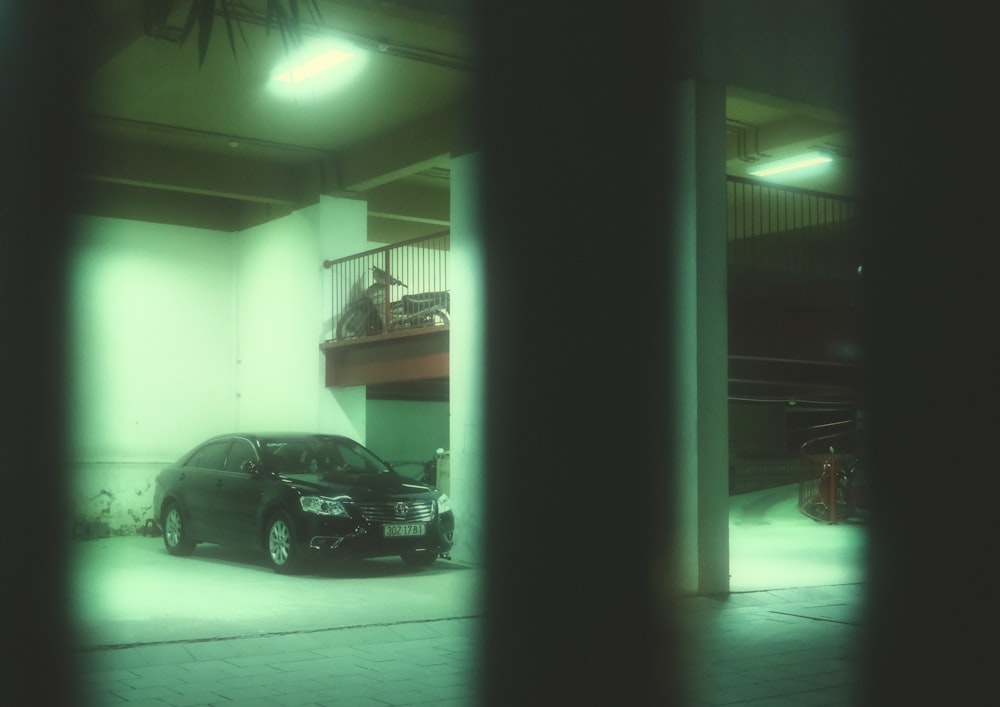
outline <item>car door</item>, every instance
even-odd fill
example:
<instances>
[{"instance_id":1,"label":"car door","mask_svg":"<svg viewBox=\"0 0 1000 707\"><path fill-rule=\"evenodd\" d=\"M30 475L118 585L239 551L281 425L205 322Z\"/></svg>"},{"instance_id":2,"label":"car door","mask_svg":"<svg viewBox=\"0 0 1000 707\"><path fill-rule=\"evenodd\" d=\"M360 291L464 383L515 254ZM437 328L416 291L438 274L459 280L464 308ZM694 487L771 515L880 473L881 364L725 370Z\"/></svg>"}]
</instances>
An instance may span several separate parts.
<instances>
[{"instance_id":1,"label":"car door","mask_svg":"<svg viewBox=\"0 0 1000 707\"><path fill-rule=\"evenodd\" d=\"M230 438L209 441L193 454L178 473L178 495L190 534L200 541L217 542L219 531L215 509L217 493L216 489L219 476L222 472L232 442Z\"/></svg>"},{"instance_id":2,"label":"car door","mask_svg":"<svg viewBox=\"0 0 1000 707\"><path fill-rule=\"evenodd\" d=\"M222 471L218 474L213 489L215 497L214 510L220 543L243 545L255 545L259 537L259 513L268 480L260 473L253 473L251 463L260 463L254 446L246 439L237 436L232 442Z\"/></svg>"}]
</instances>

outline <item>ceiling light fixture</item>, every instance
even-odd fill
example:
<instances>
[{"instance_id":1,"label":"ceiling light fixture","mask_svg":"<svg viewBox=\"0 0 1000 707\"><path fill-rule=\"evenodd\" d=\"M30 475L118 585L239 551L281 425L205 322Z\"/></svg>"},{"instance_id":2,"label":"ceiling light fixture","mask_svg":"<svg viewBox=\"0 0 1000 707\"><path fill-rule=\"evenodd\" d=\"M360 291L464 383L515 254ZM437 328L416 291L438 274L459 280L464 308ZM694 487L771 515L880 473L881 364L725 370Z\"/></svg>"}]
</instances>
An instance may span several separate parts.
<instances>
[{"instance_id":1,"label":"ceiling light fixture","mask_svg":"<svg viewBox=\"0 0 1000 707\"><path fill-rule=\"evenodd\" d=\"M352 58L352 53L338 49L332 49L310 59L288 70L274 76L275 80L287 83L299 83L324 72Z\"/></svg>"},{"instance_id":2,"label":"ceiling light fixture","mask_svg":"<svg viewBox=\"0 0 1000 707\"><path fill-rule=\"evenodd\" d=\"M833 158L829 155L816 152L810 152L795 157L778 160L765 164L759 166L748 172L752 175L761 177L772 176L778 174L832 162Z\"/></svg>"}]
</instances>

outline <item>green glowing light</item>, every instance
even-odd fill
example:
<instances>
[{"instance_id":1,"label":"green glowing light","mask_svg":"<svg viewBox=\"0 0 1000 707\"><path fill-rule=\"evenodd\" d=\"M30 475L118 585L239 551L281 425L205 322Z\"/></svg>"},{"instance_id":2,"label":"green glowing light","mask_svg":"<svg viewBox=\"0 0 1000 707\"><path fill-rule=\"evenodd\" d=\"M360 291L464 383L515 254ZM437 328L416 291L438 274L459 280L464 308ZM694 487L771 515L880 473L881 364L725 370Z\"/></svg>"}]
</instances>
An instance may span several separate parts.
<instances>
[{"instance_id":1,"label":"green glowing light","mask_svg":"<svg viewBox=\"0 0 1000 707\"><path fill-rule=\"evenodd\" d=\"M297 65L274 76L275 80L288 83L299 83L329 70L351 59L354 55L349 52L338 49L332 49L311 58Z\"/></svg>"},{"instance_id":2,"label":"green glowing light","mask_svg":"<svg viewBox=\"0 0 1000 707\"><path fill-rule=\"evenodd\" d=\"M762 177L769 176L832 162L832 157L819 153L812 152L794 157L771 162L756 169L749 171L751 175Z\"/></svg>"}]
</instances>

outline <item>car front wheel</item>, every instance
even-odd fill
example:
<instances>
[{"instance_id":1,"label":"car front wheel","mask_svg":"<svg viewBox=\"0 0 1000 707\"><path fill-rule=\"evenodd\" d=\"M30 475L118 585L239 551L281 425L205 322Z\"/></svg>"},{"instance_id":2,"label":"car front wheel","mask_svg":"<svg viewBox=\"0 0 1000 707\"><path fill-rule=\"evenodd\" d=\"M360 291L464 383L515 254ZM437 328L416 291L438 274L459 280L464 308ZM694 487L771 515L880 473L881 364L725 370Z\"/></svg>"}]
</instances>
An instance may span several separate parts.
<instances>
[{"instance_id":1,"label":"car front wheel","mask_svg":"<svg viewBox=\"0 0 1000 707\"><path fill-rule=\"evenodd\" d=\"M164 529L163 539L166 550L172 555L181 556L191 555L197 543L187 536L184 523L180 509L176 502L171 502L165 511L163 525Z\"/></svg>"},{"instance_id":2,"label":"car front wheel","mask_svg":"<svg viewBox=\"0 0 1000 707\"><path fill-rule=\"evenodd\" d=\"M295 544L295 540L289 516L285 513L281 512L272 517L267 526L266 538L268 558L272 567L276 572L284 574L294 573L300 566L299 550Z\"/></svg>"}]
</instances>

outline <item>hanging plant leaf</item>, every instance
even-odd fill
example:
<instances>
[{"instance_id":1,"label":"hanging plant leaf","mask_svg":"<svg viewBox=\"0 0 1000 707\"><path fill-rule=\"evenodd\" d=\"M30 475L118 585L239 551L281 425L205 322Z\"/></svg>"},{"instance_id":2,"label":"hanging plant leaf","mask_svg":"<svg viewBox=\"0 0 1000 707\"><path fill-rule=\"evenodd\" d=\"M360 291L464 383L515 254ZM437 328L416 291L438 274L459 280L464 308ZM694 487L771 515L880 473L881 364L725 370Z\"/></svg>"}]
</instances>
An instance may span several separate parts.
<instances>
[{"instance_id":1,"label":"hanging plant leaf","mask_svg":"<svg viewBox=\"0 0 1000 707\"><path fill-rule=\"evenodd\" d=\"M186 19L179 38L179 45L182 47L196 26L198 27L198 45L199 67L203 65L206 56L211 34L215 11L215 0L192 0Z\"/></svg>"},{"instance_id":2,"label":"hanging plant leaf","mask_svg":"<svg viewBox=\"0 0 1000 707\"><path fill-rule=\"evenodd\" d=\"M268 0L266 7L265 24L268 34L275 25L281 34L282 40L286 53L291 45L298 45L301 40L301 29L298 20L298 10L296 0L289 0L289 8L288 12L279 0Z\"/></svg>"},{"instance_id":3,"label":"hanging plant leaf","mask_svg":"<svg viewBox=\"0 0 1000 707\"><path fill-rule=\"evenodd\" d=\"M276 0L268 0L266 7L265 22L265 27L268 34L275 23L281 32L281 35L286 52L288 48L288 36L289 32L285 28L288 23L288 14L283 6ZM291 33L293 43L297 43L297 37L293 29Z\"/></svg>"},{"instance_id":4,"label":"hanging plant leaf","mask_svg":"<svg viewBox=\"0 0 1000 707\"><path fill-rule=\"evenodd\" d=\"M247 17L247 10L239 0L189 0L190 4L183 26L176 41L182 46L197 28L198 56L199 67L203 66L211 39L216 15L221 14L225 25L230 46L234 58L238 58L236 47L237 28L245 46L250 46L243 31L239 8L243 8L243 17ZM299 0L267 0L264 15L264 23L268 33L273 26L280 32L286 50L301 42L301 13ZM154 29L160 33L165 28L175 4L174 0L145 0L144 23L147 33ZM321 14L317 0L304 0L312 16L318 21Z\"/></svg>"},{"instance_id":5,"label":"hanging plant leaf","mask_svg":"<svg viewBox=\"0 0 1000 707\"><path fill-rule=\"evenodd\" d=\"M230 5L230 0L222 0L221 5L223 15L226 27L230 45L234 58L238 59L233 28L234 20ZM242 27L237 18L236 24L239 28L240 34L243 39L245 46L249 46L244 33Z\"/></svg>"},{"instance_id":6,"label":"hanging plant leaf","mask_svg":"<svg viewBox=\"0 0 1000 707\"><path fill-rule=\"evenodd\" d=\"M199 18L198 46L199 60L199 67L203 65L211 38L212 30L215 14L215 8L216 0L196 0L196 4L200 5Z\"/></svg>"},{"instance_id":7,"label":"hanging plant leaf","mask_svg":"<svg viewBox=\"0 0 1000 707\"><path fill-rule=\"evenodd\" d=\"M301 42L301 14L298 0L287 0L288 7L287 11L282 0L267 0L265 18L268 31L274 24L282 34L283 39L288 37L294 45ZM317 21L322 18L317 0L305 0L311 15Z\"/></svg>"}]
</instances>

